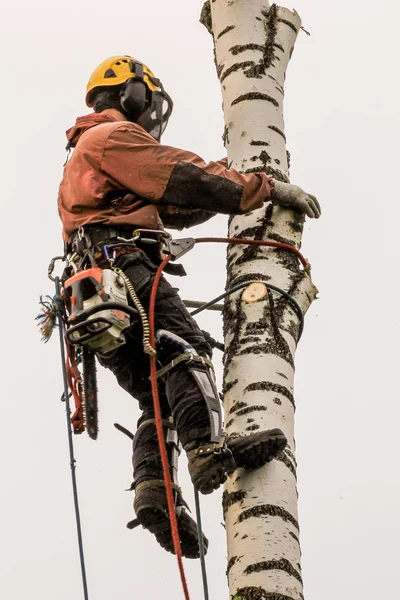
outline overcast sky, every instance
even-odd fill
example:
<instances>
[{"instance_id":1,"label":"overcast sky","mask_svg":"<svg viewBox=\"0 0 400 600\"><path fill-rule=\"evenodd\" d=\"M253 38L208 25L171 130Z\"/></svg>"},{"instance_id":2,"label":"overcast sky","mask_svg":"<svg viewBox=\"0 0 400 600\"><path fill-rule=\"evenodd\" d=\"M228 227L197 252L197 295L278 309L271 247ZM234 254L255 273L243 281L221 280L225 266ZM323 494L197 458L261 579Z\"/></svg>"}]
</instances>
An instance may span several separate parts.
<instances>
[{"instance_id":1,"label":"overcast sky","mask_svg":"<svg viewBox=\"0 0 400 600\"><path fill-rule=\"evenodd\" d=\"M292 0L280 3L299 12L310 37L301 32L288 71L285 109L286 133L292 157L291 180L318 196L324 213L320 221L307 221L302 252L311 262L319 296L307 315L305 331L298 349L296 371L296 428L304 586L306 600L396 598L400 527L398 512L400 497L399 453L398 344L398 230L400 219L398 180L398 141L400 134L398 65L400 8L397 2ZM57 190L65 157L65 130L88 111L84 103L86 80L99 62L114 54L131 54L149 65L174 100L175 110L163 142L195 151L208 160L223 157L221 96L214 68L211 37L198 21L202 0L103 3L79 0L22 2L3 6L0 28L2 141L1 146L2 353L1 386L0 597L5 599L76 600L82 598L71 486L64 406L60 401L62 381L57 337L44 346L34 321L40 295L55 292L46 272L50 258L62 252L61 228L56 209ZM175 558L161 550L149 532L124 528L133 517L131 483L131 449L129 440L112 428L115 421L133 429L139 414L135 401L120 389L109 373L100 371L100 437L95 443L86 436L74 437L90 599L183 598ZM225 248L202 245L183 259L189 277L177 282L184 298L207 300L223 291L225 279ZM202 500L204 529L210 540L208 563L211 600L228 599L225 571L226 550L219 493ZM199 562L184 561L192 600L202 599ZM219 217L188 234L225 235L226 217ZM198 318L202 327L220 337L220 317L215 313ZM191 484L182 458L180 479L187 501L194 507ZM221 373L221 356L216 350L215 366Z\"/></svg>"}]
</instances>

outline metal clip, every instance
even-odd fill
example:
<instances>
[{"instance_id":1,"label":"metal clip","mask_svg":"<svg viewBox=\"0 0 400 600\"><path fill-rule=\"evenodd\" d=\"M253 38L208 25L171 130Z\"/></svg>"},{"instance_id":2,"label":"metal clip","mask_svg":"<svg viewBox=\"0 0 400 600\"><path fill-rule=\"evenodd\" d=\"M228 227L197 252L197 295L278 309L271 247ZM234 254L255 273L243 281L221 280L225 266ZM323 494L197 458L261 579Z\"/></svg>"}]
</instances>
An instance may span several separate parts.
<instances>
[{"instance_id":1,"label":"metal clip","mask_svg":"<svg viewBox=\"0 0 400 600\"><path fill-rule=\"evenodd\" d=\"M196 243L196 240L193 238L183 238L178 240L170 239L166 242L167 253L172 254L172 260L176 260L192 249Z\"/></svg>"},{"instance_id":2,"label":"metal clip","mask_svg":"<svg viewBox=\"0 0 400 600\"><path fill-rule=\"evenodd\" d=\"M103 248L104 253L107 260L109 263L115 262L116 254L116 248L113 249L113 252L112 259L111 259L108 251L109 245L104 245Z\"/></svg>"},{"instance_id":3,"label":"metal clip","mask_svg":"<svg viewBox=\"0 0 400 600\"><path fill-rule=\"evenodd\" d=\"M53 257L49 265L48 270L48 276L50 280L54 282L55 280L56 279L52 276L55 266L55 262L59 260L64 261L64 256L55 256L57 257Z\"/></svg>"}]
</instances>

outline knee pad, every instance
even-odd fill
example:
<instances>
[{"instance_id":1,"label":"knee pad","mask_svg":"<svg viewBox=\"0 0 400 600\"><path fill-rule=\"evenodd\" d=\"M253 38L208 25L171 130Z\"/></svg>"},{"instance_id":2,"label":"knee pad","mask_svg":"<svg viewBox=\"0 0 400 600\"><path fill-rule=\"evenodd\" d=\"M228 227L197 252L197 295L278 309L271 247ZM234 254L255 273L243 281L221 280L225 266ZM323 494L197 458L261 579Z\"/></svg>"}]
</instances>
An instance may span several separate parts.
<instances>
[{"instance_id":1,"label":"knee pad","mask_svg":"<svg viewBox=\"0 0 400 600\"><path fill-rule=\"evenodd\" d=\"M184 364L193 378L200 392L206 406L208 414L210 426L210 442L215 443L219 443L221 437L222 427L222 412L216 385L214 370L210 359L199 355L196 351L187 341L172 333L165 330L159 330L156 335L157 346L170 345L182 352L168 364L160 369L157 373L157 377L162 377L179 365Z\"/></svg>"}]
</instances>

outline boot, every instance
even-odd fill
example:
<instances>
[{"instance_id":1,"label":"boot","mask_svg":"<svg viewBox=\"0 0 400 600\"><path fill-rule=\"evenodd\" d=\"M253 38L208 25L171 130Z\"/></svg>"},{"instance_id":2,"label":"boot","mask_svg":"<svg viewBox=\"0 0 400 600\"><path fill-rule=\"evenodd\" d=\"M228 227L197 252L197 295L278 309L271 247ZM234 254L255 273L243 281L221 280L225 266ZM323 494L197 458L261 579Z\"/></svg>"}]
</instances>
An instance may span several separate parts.
<instances>
[{"instance_id":1,"label":"boot","mask_svg":"<svg viewBox=\"0 0 400 600\"><path fill-rule=\"evenodd\" d=\"M239 467L248 469L253 468L258 468L277 457L286 448L287 440L281 429L273 429L244 436L237 436L228 438L222 444L210 443L201 443L198 447L187 450L189 472L194 486L201 494L210 494L226 481L228 475L235 471Z\"/></svg>"},{"instance_id":2,"label":"boot","mask_svg":"<svg viewBox=\"0 0 400 600\"><path fill-rule=\"evenodd\" d=\"M173 541L171 531L167 500L160 453L158 443L155 422L153 418L140 423L133 441L133 459L134 481L132 488L135 492L134 507L137 519L127 524L128 528L132 528L139 524L154 534L159 544L169 552L174 553ZM177 482L177 471L179 451L177 434L172 422L163 420L164 434L166 439L169 464L174 493L178 528L181 545L182 555L187 558L199 558L199 542L196 522L190 516L186 510L188 507L183 498ZM207 538L203 534L204 551L207 552L208 544Z\"/></svg>"}]
</instances>

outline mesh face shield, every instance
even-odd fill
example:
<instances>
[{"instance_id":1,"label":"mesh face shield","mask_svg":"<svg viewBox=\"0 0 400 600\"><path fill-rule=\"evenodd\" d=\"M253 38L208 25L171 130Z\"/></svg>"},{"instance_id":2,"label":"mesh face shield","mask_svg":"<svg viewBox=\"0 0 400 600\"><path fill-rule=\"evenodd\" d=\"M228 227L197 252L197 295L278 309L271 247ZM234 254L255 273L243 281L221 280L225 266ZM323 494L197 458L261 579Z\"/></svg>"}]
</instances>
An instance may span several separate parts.
<instances>
[{"instance_id":1,"label":"mesh face shield","mask_svg":"<svg viewBox=\"0 0 400 600\"><path fill-rule=\"evenodd\" d=\"M173 102L169 95L163 90L159 91L153 91L151 94L151 99L150 104L146 110L141 115L136 122L148 132L153 137L158 141L159 141L167 125L173 109Z\"/></svg>"}]
</instances>

